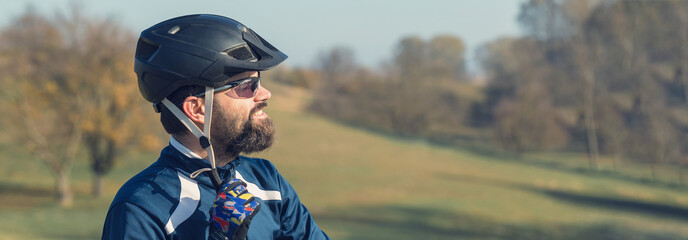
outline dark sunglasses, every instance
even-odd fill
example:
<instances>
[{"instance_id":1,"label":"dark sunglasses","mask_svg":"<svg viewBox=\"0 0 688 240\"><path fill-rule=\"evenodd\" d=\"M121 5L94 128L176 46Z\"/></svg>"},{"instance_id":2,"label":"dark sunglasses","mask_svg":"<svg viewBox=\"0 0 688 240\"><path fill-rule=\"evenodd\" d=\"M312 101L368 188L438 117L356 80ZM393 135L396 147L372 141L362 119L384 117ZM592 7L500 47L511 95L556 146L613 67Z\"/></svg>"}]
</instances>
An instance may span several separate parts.
<instances>
[{"instance_id":1,"label":"dark sunglasses","mask_svg":"<svg viewBox=\"0 0 688 240\"><path fill-rule=\"evenodd\" d=\"M256 96L258 88L260 87L260 77L246 77L248 78L241 79L234 81L230 82L227 84L220 87L214 89L215 93L231 89L235 92L238 97L243 98L252 98ZM205 92L193 96L196 97L200 97L205 95Z\"/></svg>"}]
</instances>

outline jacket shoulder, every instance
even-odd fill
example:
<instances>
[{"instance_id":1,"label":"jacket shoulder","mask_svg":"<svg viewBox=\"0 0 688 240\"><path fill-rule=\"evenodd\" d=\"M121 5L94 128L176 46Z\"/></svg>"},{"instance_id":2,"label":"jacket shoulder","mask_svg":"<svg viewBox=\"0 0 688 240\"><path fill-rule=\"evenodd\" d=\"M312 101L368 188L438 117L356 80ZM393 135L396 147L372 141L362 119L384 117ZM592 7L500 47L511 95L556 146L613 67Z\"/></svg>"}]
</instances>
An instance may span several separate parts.
<instances>
[{"instance_id":1,"label":"jacket shoulder","mask_svg":"<svg viewBox=\"0 0 688 240\"><path fill-rule=\"evenodd\" d=\"M118 191L112 203L111 207L117 204L126 203L138 206L149 211L155 211L155 209L168 209L179 200L174 195L178 195L179 183L177 173L172 169L167 168L156 162L127 181Z\"/></svg>"}]
</instances>

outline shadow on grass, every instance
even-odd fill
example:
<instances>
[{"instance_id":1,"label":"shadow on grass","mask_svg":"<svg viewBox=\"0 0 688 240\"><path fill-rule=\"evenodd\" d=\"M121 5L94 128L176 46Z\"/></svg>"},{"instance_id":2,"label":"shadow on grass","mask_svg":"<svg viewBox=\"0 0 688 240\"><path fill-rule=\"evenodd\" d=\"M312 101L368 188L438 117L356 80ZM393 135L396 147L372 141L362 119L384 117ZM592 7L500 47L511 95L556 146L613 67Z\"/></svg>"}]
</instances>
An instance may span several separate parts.
<instances>
[{"instance_id":1,"label":"shadow on grass","mask_svg":"<svg viewBox=\"0 0 688 240\"><path fill-rule=\"evenodd\" d=\"M55 201L55 197L54 190L49 188L45 188L14 183L0 182L0 209L27 209L53 202Z\"/></svg>"},{"instance_id":2,"label":"shadow on grass","mask_svg":"<svg viewBox=\"0 0 688 240\"><path fill-rule=\"evenodd\" d=\"M650 214L662 217L667 217L681 220L688 221L688 209L683 207L659 204L630 199L596 196L591 196L577 193L555 190L531 189L531 191L539 192L555 199L581 205L611 209L644 214Z\"/></svg>"},{"instance_id":3,"label":"shadow on grass","mask_svg":"<svg viewBox=\"0 0 688 240\"><path fill-rule=\"evenodd\" d=\"M626 174L622 171L618 171L606 169L602 170L591 169L590 167L578 166L570 166L560 163L555 160L547 160L528 158L521 158L519 162L529 165L565 172L594 177L619 180L647 186L664 188L679 191L688 192L688 185L678 182L666 180L653 179L647 176L637 176Z\"/></svg>"},{"instance_id":4,"label":"shadow on grass","mask_svg":"<svg viewBox=\"0 0 688 240\"><path fill-rule=\"evenodd\" d=\"M440 174L441 177L454 181L469 182L488 185L512 188L542 194L551 198L569 203L591 207L643 214L649 214L662 217L667 217L679 220L688 221L688 208L681 206L677 206L651 202L617 196L598 196L562 190L542 188L529 185L492 179L471 176Z\"/></svg>"},{"instance_id":5,"label":"shadow on grass","mask_svg":"<svg viewBox=\"0 0 688 240\"><path fill-rule=\"evenodd\" d=\"M605 169L599 170L584 166L578 166L568 165L556 160L552 160L538 159L501 151L491 148L483 146L453 146L456 148L482 156L494 161L514 163L546 169L561 172L570 173L592 177L619 180L647 186L658 187L679 191L688 192L688 185L682 183L665 180L658 180L640 176L636 176L619 171ZM441 144L437 146L450 147Z\"/></svg>"},{"instance_id":6,"label":"shadow on grass","mask_svg":"<svg viewBox=\"0 0 688 240\"><path fill-rule=\"evenodd\" d=\"M585 239L625 240L632 239L642 240L647 239L670 240L687 238L674 233L645 231L614 224L582 225L521 225L502 223L488 219L439 209L402 206L369 206L365 207L328 210L328 214L316 214L315 218L321 225L342 235L336 238L343 239L490 239L531 240L545 239L552 240L560 239L564 240Z\"/></svg>"}]
</instances>

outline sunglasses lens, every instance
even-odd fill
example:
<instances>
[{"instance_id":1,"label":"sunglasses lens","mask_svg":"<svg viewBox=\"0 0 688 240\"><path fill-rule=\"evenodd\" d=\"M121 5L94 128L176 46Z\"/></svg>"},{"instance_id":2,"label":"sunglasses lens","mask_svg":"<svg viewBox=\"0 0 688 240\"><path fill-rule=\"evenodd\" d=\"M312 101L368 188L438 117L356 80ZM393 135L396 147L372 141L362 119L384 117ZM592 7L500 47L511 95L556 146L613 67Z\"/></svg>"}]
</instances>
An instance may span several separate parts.
<instances>
[{"instance_id":1,"label":"sunglasses lens","mask_svg":"<svg viewBox=\"0 0 688 240\"><path fill-rule=\"evenodd\" d=\"M258 88L260 84L260 78L254 77L253 78L247 79L239 84L238 86L234 88L236 93L239 97L246 98L250 98L255 97Z\"/></svg>"}]
</instances>

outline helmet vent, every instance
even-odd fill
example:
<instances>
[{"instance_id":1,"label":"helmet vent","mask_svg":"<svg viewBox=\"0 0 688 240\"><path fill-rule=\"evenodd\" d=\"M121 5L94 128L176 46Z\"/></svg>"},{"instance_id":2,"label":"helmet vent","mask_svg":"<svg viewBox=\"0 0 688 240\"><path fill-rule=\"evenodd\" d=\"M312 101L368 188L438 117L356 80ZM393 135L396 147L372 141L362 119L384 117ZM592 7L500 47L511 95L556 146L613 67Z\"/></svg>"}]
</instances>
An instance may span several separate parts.
<instances>
[{"instance_id":1,"label":"helmet vent","mask_svg":"<svg viewBox=\"0 0 688 240\"><path fill-rule=\"evenodd\" d=\"M251 51L251 49L245 44L243 44L236 47L231 48L224 51L222 52L229 56L235 59L243 61L249 61L256 60L255 54Z\"/></svg>"},{"instance_id":2,"label":"helmet vent","mask_svg":"<svg viewBox=\"0 0 688 240\"><path fill-rule=\"evenodd\" d=\"M140 38L137 44L136 53L136 57L140 59L147 60L151 58L159 48L159 45L150 42L144 38Z\"/></svg>"},{"instance_id":3,"label":"helmet vent","mask_svg":"<svg viewBox=\"0 0 688 240\"><path fill-rule=\"evenodd\" d=\"M168 33L172 35L176 34L180 29L180 28L178 25L173 27L169 30L168 29Z\"/></svg>"}]
</instances>

